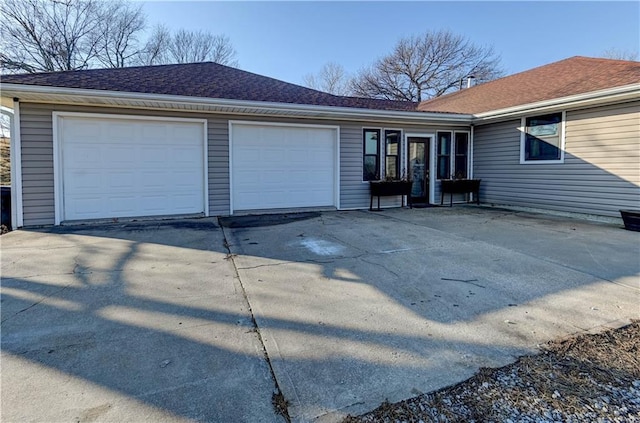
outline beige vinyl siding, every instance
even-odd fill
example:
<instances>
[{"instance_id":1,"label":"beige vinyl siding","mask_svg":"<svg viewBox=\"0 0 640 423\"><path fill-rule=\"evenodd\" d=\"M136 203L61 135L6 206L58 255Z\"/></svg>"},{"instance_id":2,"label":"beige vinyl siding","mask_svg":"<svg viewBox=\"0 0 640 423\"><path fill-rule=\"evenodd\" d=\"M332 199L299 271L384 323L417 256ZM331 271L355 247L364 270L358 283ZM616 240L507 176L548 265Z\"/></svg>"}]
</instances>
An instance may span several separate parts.
<instances>
[{"instance_id":1,"label":"beige vinyl siding","mask_svg":"<svg viewBox=\"0 0 640 423\"><path fill-rule=\"evenodd\" d=\"M24 226L54 225L54 195L52 111L148 116L166 116L199 119L207 119L208 139L208 177L209 191L208 195L210 215L224 215L229 213L228 129L227 119L208 114L186 113L77 106L21 103L21 143L23 178L23 206Z\"/></svg>"},{"instance_id":2,"label":"beige vinyl siding","mask_svg":"<svg viewBox=\"0 0 640 423\"><path fill-rule=\"evenodd\" d=\"M640 101L579 110L567 111L565 130L565 162L557 164L520 164L520 119L477 127L475 131L474 148L474 176L482 179L480 198L482 202L500 205L508 205L618 217L619 209L640 207Z\"/></svg>"},{"instance_id":3,"label":"beige vinyl siding","mask_svg":"<svg viewBox=\"0 0 640 423\"><path fill-rule=\"evenodd\" d=\"M21 104L20 129L21 136L23 215L24 226L49 225L54 223L54 189L53 166L52 119L51 110L46 107L31 107Z\"/></svg>"},{"instance_id":4,"label":"beige vinyl siding","mask_svg":"<svg viewBox=\"0 0 640 423\"><path fill-rule=\"evenodd\" d=\"M340 179L341 183L340 204L342 209L357 209L368 208L370 203L369 190L369 182L362 182L363 172L362 166L363 148L363 128L396 129L402 129L403 143L407 134L423 134L431 136L431 143L435 142L436 131L469 131L470 127L462 126L438 126L425 124L424 126L414 125L379 125L362 122L341 124L341 168ZM380 203L381 207L398 207L401 203L401 197L382 197ZM435 192L433 200L435 204L440 204L440 182L433 178ZM406 150L401 156L402 161L406 161ZM431 174L435 176L435 169L431 169ZM374 207L377 207L377 197L374 201ZM456 200L462 200L462 195ZM435 162L432 156L431 161Z\"/></svg>"},{"instance_id":5,"label":"beige vinyl siding","mask_svg":"<svg viewBox=\"0 0 640 423\"><path fill-rule=\"evenodd\" d=\"M229 120L249 120L259 122L273 122L340 126L340 208L345 209L364 209L369 207L369 184L362 181L362 128L385 128L402 129L403 135L407 133L430 134L434 136L437 130L470 130L467 126L402 125L389 123L381 124L362 122L342 122L315 119L311 120L284 118L273 118L269 119L240 115L229 115L142 110L100 107L21 103L21 122L22 144L24 226L54 225L54 201L52 111L86 113L149 116L165 116L200 119L208 119L208 161L209 209L212 216L230 214L229 159ZM400 206L400 198L382 197L381 206ZM434 202L440 203L439 182L436 181Z\"/></svg>"}]
</instances>

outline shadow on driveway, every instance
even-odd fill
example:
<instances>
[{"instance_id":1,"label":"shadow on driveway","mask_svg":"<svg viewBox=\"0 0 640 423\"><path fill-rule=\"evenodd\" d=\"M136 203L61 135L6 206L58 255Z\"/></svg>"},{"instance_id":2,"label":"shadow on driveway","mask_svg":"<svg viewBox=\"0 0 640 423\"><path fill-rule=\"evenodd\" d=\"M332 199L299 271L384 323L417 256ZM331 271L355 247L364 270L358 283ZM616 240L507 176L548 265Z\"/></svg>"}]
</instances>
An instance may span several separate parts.
<instances>
[{"instance_id":1,"label":"shadow on driveway","mask_svg":"<svg viewBox=\"0 0 640 423\"><path fill-rule=\"evenodd\" d=\"M63 227L44 231L18 231L2 237L2 421L238 421L284 421L273 412L271 399L275 386L233 266L228 259L221 231L212 219L119 225Z\"/></svg>"},{"instance_id":2,"label":"shadow on driveway","mask_svg":"<svg viewBox=\"0 0 640 423\"><path fill-rule=\"evenodd\" d=\"M612 225L477 207L416 209L392 209L381 213L359 212L332 212L273 226L244 224L228 225L224 230L281 388L290 403L290 415L300 421L334 421L349 413L357 414L371 409L385 400L396 401L462 381L480 368L503 366L519 356L537 351L537 345L557 337L609 325L618 326L638 316L639 235Z\"/></svg>"},{"instance_id":3,"label":"shadow on driveway","mask_svg":"<svg viewBox=\"0 0 640 423\"><path fill-rule=\"evenodd\" d=\"M18 231L2 237L2 421L41 420L116 421L283 421L273 411L271 396L276 388L264 355L262 340L294 421L335 421L346 414L370 410L386 399L396 401L461 381L482 367L503 365L552 338L609 325L616 326L638 316L638 235L612 226L495 210L459 207L411 210L401 209L379 213L343 212L224 220L224 230L212 219L55 228L43 231ZM254 330L251 311L255 315L260 334Z\"/></svg>"}]
</instances>

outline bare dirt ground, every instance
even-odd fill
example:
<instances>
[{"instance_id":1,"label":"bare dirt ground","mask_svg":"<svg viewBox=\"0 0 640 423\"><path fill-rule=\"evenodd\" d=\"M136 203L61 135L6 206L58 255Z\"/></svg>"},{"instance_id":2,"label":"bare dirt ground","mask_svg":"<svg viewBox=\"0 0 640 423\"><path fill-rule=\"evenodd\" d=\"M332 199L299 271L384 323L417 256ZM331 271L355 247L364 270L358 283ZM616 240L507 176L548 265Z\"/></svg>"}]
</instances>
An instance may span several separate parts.
<instances>
[{"instance_id":1,"label":"bare dirt ground","mask_svg":"<svg viewBox=\"0 0 640 423\"><path fill-rule=\"evenodd\" d=\"M572 422L640 422L640 321L634 321L630 325L593 335L582 335L549 343L539 355L523 357L513 364L497 369L484 368L473 377L457 385L394 404L386 403L369 413L358 417L349 416L342 423L371 422Z\"/></svg>"}]
</instances>

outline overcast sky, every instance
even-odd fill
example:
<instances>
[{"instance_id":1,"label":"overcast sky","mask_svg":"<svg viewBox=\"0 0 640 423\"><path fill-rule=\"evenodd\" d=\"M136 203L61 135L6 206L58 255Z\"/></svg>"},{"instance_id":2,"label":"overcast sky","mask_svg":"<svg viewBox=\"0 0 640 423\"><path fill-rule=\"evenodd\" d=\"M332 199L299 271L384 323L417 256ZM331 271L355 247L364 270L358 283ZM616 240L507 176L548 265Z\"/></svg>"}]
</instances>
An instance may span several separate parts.
<instances>
[{"instance_id":1,"label":"overcast sky","mask_svg":"<svg viewBox=\"0 0 640 423\"><path fill-rule=\"evenodd\" d=\"M554 2L358 2L280 2L152 1L143 3L150 24L163 23L173 29L186 28L228 35L237 52L240 67L245 70L299 84L305 74L316 72L328 61L337 62L353 73L391 50L399 37L422 33L427 30L447 29L468 37L478 45L492 45L502 58L504 69L509 74L577 55L596 57L611 48L638 52L640 41L640 2Z\"/></svg>"}]
</instances>

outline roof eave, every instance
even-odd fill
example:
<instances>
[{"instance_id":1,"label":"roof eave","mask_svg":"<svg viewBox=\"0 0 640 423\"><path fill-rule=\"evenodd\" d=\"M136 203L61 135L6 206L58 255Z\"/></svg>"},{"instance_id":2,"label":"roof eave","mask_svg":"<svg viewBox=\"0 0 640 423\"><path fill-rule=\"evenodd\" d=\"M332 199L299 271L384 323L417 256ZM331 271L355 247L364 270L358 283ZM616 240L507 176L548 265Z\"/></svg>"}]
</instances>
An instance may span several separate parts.
<instances>
[{"instance_id":1,"label":"roof eave","mask_svg":"<svg viewBox=\"0 0 640 423\"><path fill-rule=\"evenodd\" d=\"M113 91L70 88L4 83L0 83L0 92L4 103L9 99L16 97L25 102L35 102L65 104L171 110L186 112L217 113L309 118L376 121L383 120L415 122L423 123L430 120L449 123L470 124L472 118L470 114L436 113L413 111L400 111L359 108L311 105L198 97Z\"/></svg>"},{"instance_id":2,"label":"roof eave","mask_svg":"<svg viewBox=\"0 0 640 423\"><path fill-rule=\"evenodd\" d=\"M606 104L640 99L640 83L617 87L570 96L563 97L532 103L496 110L475 114L473 120L474 125L481 125L503 120L520 117L524 115L534 113L553 112L553 111L596 106Z\"/></svg>"}]
</instances>

